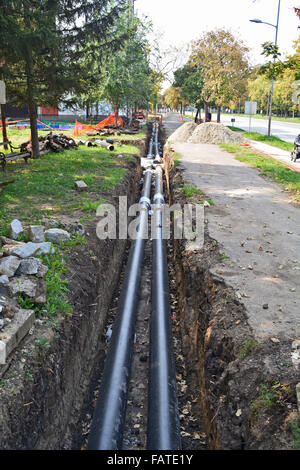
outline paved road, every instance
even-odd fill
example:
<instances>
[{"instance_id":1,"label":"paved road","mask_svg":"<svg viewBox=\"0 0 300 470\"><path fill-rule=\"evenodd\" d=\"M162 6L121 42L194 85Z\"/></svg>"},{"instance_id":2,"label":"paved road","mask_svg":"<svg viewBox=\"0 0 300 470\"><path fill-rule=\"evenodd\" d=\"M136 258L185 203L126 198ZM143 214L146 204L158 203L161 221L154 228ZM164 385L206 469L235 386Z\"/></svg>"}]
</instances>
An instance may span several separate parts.
<instances>
[{"instance_id":1,"label":"paved road","mask_svg":"<svg viewBox=\"0 0 300 470\"><path fill-rule=\"evenodd\" d=\"M287 123L280 121L274 120L276 119L272 120L271 134L279 138L288 142L294 142L295 138L300 132L300 124ZM240 117L232 115L228 115L222 114L221 118L221 122L225 125L231 125L231 119L233 116L236 120L233 126L249 131L249 117ZM257 119L251 118L251 131L256 132L267 135L268 131L268 120L261 119ZM216 120L216 115L213 115L211 119Z\"/></svg>"},{"instance_id":2,"label":"paved road","mask_svg":"<svg viewBox=\"0 0 300 470\"><path fill-rule=\"evenodd\" d=\"M246 308L249 323L258 339L276 336L292 340L300 336L300 317L299 313L300 295L299 283L300 267L300 208L293 203L291 196L275 183L259 175L257 170L235 159L233 155L222 150L216 145L176 143L171 146L182 155L181 164L184 169L184 179L199 188L216 204L207 209L205 215L207 219L210 236L217 241L228 258L213 268L214 274L222 272L221 277L239 293ZM164 125L171 130L176 126L176 116L170 115L165 118ZM262 308L267 304L268 309Z\"/></svg>"}]
</instances>

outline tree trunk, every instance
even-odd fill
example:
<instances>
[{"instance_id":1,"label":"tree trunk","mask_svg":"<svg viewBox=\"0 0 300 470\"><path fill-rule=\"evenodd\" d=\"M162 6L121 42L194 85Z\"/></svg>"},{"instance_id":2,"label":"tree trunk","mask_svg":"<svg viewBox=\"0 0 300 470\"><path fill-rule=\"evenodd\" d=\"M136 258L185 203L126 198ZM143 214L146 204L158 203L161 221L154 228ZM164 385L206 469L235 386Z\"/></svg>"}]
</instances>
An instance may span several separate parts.
<instances>
[{"instance_id":1,"label":"tree trunk","mask_svg":"<svg viewBox=\"0 0 300 470\"><path fill-rule=\"evenodd\" d=\"M221 117L221 108L219 105L217 108L217 122L220 123Z\"/></svg>"},{"instance_id":2,"label":"tree trunk","mask_svg":"<svg viewBox=\"0 0 300 470\"><path fill-rule=\"evenodd\" d=\"M39 142L38 138L37 119L37 110L32 87L34 82L33 73L33 67L32 60L31 51L27 48L25 56L26 66L27 95L27 101L30 120L31 135L32 155L33 158L40 158Z\"/></svg>"},{"instance_id":3,"label":"tree trunk","mask_svg":"<svg viewBox=\"0 0 300 470\"><path fill-rule=\"evenodd\" d=\"M204 106L205 120L206 122L208 119L208 104L205 100L204 102Z\"/></svg>"},{"instance_id":4,"label":"tree trunk","mask_svg":"<svg viewBox=\"0 0 300 470\"><path fill-rule=\"evenodd\" d=\"M2 128L3 142L7 142L8 141L6 129L6 122L5 109L5 105L3 104L1 104L1 114ZM5 144L4 147L5 150L7 150L9 145Z\"/></svg>"}]
</instances>

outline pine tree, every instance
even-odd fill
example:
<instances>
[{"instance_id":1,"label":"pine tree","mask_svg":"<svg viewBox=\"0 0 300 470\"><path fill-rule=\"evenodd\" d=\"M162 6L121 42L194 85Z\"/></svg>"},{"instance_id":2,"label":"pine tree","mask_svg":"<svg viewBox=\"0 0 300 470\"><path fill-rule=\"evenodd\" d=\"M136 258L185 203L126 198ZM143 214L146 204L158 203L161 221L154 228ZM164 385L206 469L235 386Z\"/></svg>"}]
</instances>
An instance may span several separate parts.
<instances>
[{"instance_id":1,"label":"pine tree","mask_svg":"<svg viewBox=\"0 0 300 470\"><path fill-rule=\"evenodd\" d=\"M32 149L34 158L39 158L39 150L36 109L38 104L57 105L69 93L78 94L86 87L91 71L82 68L82 57L103 57L110 52L114 52L122 46L122 42L127 36L128 32L123 35L116 35L112 34L113 25L124 9L128 7L128 0L60 0L0 0L0 32L1 36L0 47L0 55L2 66L0 70L0 77L6 81L9 98L13 98L17 104L27 104L29 112L32 138Z\"/></svg>"}]
</instances>

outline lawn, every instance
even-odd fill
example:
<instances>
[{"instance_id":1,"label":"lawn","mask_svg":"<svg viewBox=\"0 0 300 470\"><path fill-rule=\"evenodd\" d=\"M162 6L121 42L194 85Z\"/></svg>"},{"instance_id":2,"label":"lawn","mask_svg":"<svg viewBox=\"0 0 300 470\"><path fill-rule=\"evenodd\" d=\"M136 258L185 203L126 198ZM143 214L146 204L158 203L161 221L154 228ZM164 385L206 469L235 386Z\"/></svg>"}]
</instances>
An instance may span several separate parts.
<instances>
[{"instance_id":1,"label":"lawn","mask_svg":"<svg viewBox=\"0 0 300 470\"><path fill-rule=\"evenodd\" d=\"M78 213L79 218L85 216L94 211L99 204L105 197L105 193L114 189L117 184L121 182L127 170L126 161L139 153L139 149L133 145L120 145L112 152L100 147L91 147L79 146L78 150L67 150L63 152L47 154L36 160L30 159L27 165L22 159L6 164L6 172L0 177L2 181L15 179L14 183L4 187L0 199L0 234L5 232L7 224L12 218L16 218L33 223L40 223L43 216L49 217L67 213ZM74 186L76 180L83 180L88 186L88 192L78 193ZM19 131L10 131L13 142L24 138L30 131L23 130L21 137L18 133L15 139L14 133Z\"/></svg>"},{"instance_id":2,"label":"lawn","mask_svg":"<svg viewBox=\"0 0 300 470\"><path fill-rule=\"evenodd\" d=\"M283 164L273 158L264 156L258 152L244 148L237 144L220 144L220 147L230 153L234 154L239 161L247 163L254 167L259 169L261 175L266 176L281 184L286 189L290 191L294 194L296 200L300 202L300 174L291 170Z\"/></svg>"}]
</instances>

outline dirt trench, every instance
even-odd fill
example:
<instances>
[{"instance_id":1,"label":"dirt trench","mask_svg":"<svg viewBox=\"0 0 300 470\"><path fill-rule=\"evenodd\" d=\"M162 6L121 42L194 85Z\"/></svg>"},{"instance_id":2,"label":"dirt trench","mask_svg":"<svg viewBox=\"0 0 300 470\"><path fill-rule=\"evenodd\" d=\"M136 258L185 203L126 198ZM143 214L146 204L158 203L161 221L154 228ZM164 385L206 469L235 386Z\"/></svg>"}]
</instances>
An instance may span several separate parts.
<instances>
[{"instance_id":1,"label":"dirt trench","mask_svg":"<svg viewBox=\"0 0 300 470\"><path fill-rule=\"evenodd\" d=\"M106 317L118 282L127 245L127 240L98 240L96 233L97 218L91 218L85 226L87 244L77 247L71 251L67 264L69 299L74 311L72 317L62 316L54 320L46 319L35 322L34 331L24 339L12 354L0 381L0 448L13 450L26 449L52 450L69 449L80 449L81 441L82 414L90 399L90 384L104 365L105 325ZM140 157L126 163L127 172L122 182L110 193L105 194L106 201L118 206L118 197L127 195L129 205L136 202L141 174ZM51 347L40 349L35 347L36 338L45 338ZM143 155L145 149L145 142L141 141L137 143Z\"/></svg>"},{"instance_id":2,"label":"dirt trench","mask_svg":"<svg viewBox=\"0 0 300 470\"><path fill-rule=\"evenodd\" d=\"M180 338L186 367L186 379L189 393L193 396L190 411L201 425L208 449L229 450L253 449L268 450L297 449L300 444L300 425L295 388L299 378L299 373L295 368L291 360L291 342L257 341L247 321L247 314L241 298L221 277L213 274L210 269L220 262L222 250L217 240L210 239L208 223L204 221L205 238L203 248L199 251L190 250L186 240L174 240L173 259L178 296ZM173 150L165 145L165 163L169 202L183 204L188 202L181 188L185 185L183 168L174 164ZM202 194L201 199L208 199Z\"/></svg>"}]
</instances>

